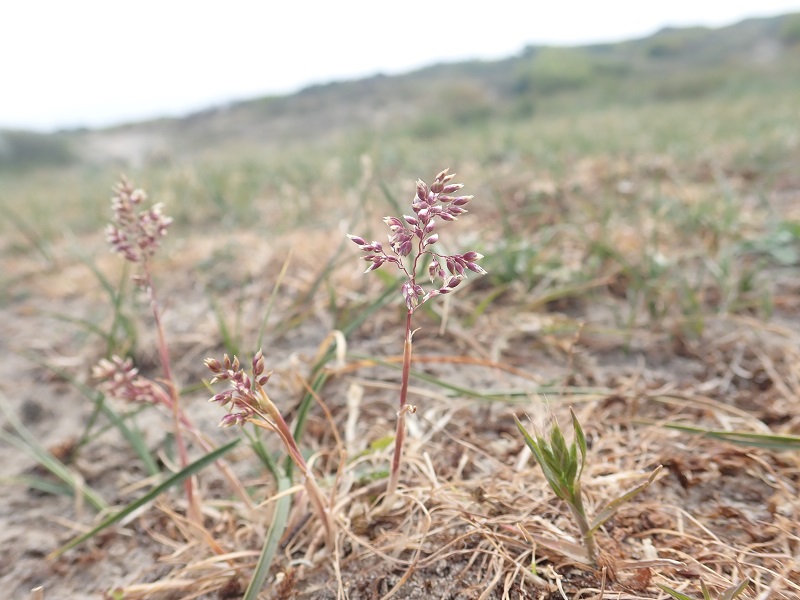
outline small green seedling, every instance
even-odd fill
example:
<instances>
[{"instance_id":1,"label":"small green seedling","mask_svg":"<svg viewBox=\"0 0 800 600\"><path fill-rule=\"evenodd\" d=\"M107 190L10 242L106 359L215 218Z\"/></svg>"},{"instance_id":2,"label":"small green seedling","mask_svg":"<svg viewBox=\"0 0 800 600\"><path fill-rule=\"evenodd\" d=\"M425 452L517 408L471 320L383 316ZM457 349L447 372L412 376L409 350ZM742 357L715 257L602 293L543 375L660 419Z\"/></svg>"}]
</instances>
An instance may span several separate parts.
<instances>
[{"instance_id":1,"label":"small green seedling","mask_svg":"<svg viewBox=\"0 0 800 600\"><path fill-rule=\"evenodd\" d=\"M551 429L549 442L538 431L535 440L515 417L517 426L525 441L543 472L548 483L558 498L566 502L580 530L588 561L593 566L597 566L598 551L594 537L595 532L615 513L622 504L630 500L647 488L657 475L661 468L657 467L645 482L613 500L590 521L588 517L583 503L580 479L586 462L587 450L586 438L581 426L572 408L571 415L574 432L574 440L568 445L558 424L554 422Z\"/></svg>"},{"instance_id":2,"label":"small green seedling","mask_svg":"<svg viewBox=\"0 0 800 600\"><path fill-rule=\"evenodd\" d=\"M750 579L746 578L745 580L728 588L721 593L718 600L734 600L744 592L750 583ZM661 584L655 584L662 590L677 600L696 600L691 597L665 585ZM701 589L703 596L702 600L712 600L711 596L705 582L701 579Z\"/></svg>"}]
</instances>

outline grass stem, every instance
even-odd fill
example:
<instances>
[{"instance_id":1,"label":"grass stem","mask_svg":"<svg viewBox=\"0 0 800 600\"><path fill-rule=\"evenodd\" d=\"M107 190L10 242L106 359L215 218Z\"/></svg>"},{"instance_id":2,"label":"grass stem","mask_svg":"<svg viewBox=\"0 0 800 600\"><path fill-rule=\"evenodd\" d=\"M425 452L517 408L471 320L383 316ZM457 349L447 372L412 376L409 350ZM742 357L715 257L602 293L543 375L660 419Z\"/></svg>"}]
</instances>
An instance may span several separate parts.
<instances>
[{"instance_id":1,"label":"grass stem","mask_svg":"<svg viewBox=\"0 0 800 600\"><path fill-rule=\"evenodd\" d=\"M387 488L387 499L391 499L395 494L399 480L399 476L405 437L405 417L407 410L407 399L410 375L412 348L412 311L408 310L406 317L406 333L404 345L402 374L402 378L399 402L399 410L397 414L397 427L394 451L389 482Z\"/></svg>"},{"instance_id":2,"label":"grass stem","mask_svg":"<svg viewBox=\"0 0 800 600\"><path fill-rule=\"evenodd\" d=\"M145 257L142 261L142 270L144 282L153 315L158 338L158 350L165 381L168 388L173 428L181 468L184 469L189 463L188 454L182 430L182 412L180 406L180 396L172 371L168 345L161 317L161 313L153 284L148 261ZM200 523L202 519L202 513L194 487L194 481L192 477L188 477L184 482L184 487L187 498L189 516L195 522Z\"/></svg>"}]
</instances>

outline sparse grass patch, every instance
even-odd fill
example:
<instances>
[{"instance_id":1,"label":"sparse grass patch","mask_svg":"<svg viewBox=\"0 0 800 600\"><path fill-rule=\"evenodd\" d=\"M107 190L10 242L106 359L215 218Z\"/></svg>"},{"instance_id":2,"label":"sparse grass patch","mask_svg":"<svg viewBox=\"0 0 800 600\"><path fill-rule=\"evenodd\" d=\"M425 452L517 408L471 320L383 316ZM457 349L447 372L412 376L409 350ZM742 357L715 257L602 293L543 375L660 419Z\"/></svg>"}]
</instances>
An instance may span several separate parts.
<instances>
[{"instance_id":1,"label":"sparse grass patch","mask_svg":"<svg viewBox=\"0 0 800 600\"><path fill-rule=\"evenodd\" d=\"M798 90L794 81L695 91L682 79L672 100L644 100L655 87L650 80L637 99L537 95L534 111L523 115L484 110L487 96L475 88L445 135L424 135L411 121L381 122L375 128L277 148L251 141L139 168L136 173L176 221L139 299L150 309L132 324L137 307L91 257L77 266L64 248L91 238L107 215L107 184L114 168L60 169L29 179L0 173L0 193L13 201L14 218L2 220L2 348L12 378L0 390L12 415L0 449L9 471L23 454L41 466L3 479L15 484L9 510L24 521L25 535L8 532L2 560L27 595L32 571L50 591L67 587L129 599L174 597L397 598L471 594L484 600L573 597L646 599L726 597L797 598L798 428L800 381L797 137ZM435 239L445 206L462 206L447 172L413 190L410 214L401 195L411 177L443 162L456 165L480 201L479 209ZM233 358L208 361L214 375L235 385L217 399L235 405L230 421L244 421L241 443L215 427L221 417L207 403L202 357L255 353L246 369ZM558 429L523 434L514 420L543 415L573 423L574 443ZM103 396L89 386L87 358L107 355L103 370L116 389ZM82 543L43 564L41 548L11 555L47 525L46 552ZM362 278L344 234L349 231L372 269L375 275ZM64 335L47 315L67 310L81 335ZM69 456L56 446L73 433L58 428L70 418L82 424ZM418 408L401 429L395 416L404 393ZM489 272L471 280L469 293L449 294L475 268ZM173 375L161 372L160 319ZM595 73L575 64L580 86L591 91ZM147 301L154 280L164 291L155 310ZM143 408L113 399L111 392L151 403ZM82 500L102 511L94 520L78 510ZM196 502L172 490L191 481ZM135 218L156 225L162 216L146 210ZM376 222L389 213L389 242ZM212 467L224 457L231 474ZM420 283L428 267L436 285ZM388 484L397 502L382 502ZM265 363L275 370L266 390ZM400 280L385 268L401 265ZM169 412L167 424L152 401ZM20 355L37 358L35 370ZM185 440L187 460L176 449Z\"/></svg>"}]
</instances>

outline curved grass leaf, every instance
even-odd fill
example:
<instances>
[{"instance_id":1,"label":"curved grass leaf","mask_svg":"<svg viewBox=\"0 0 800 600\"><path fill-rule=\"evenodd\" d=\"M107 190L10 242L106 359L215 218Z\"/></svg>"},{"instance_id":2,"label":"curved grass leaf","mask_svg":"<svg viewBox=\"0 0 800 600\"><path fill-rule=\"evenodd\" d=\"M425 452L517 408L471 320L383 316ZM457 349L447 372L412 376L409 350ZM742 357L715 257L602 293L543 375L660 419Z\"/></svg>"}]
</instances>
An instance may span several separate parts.
<instances>
[{"instance_id":1,"label":"curved grass leaf","mask_svg":"<svg viewBox=\"0 0 800 600\"><path fill-rule=\"evenodd\" d=\"M7 483L14 485L22 485L35 490L56 496L74 496L74 488L68 485L55 482L40 477L30 476L18 476L12 477L0 478L0 482Z\"/></svg>"},{"instance_id":2,"label":"curved grass leaf","mask_svg":"<svg viewBox=\"0 0 800 600\"><path fill-rule=\"evenodd\" d=\"M716 430L680 424L666 423L659 423L660 427L696 434L737 444L777 450L800 450L800 436L771 434L737 431Z\"/></svg>"},{"instance_id":3,"label":"curved grass leaf","mask_svg":"<svg viewBox=\"0 0 800 600\"><path fill-rule=\"evenodd\" d=\"M503 295L510 287L510 283L504 283L494 286L488 293L474 308L469 314L464 317L464 325L468 328L474 325L478 319L496 299Z\"/></svg>"},{"instance_id":4,"label":"curved grass leaf","mask_svg":"<svg viewBox=\"0 0 800 600\"><path fill-rule=\"evenodd\" d=\"M154 500L161 494L170 488L179 484L192 475L209 465L234 448L240 442L240 438L235 438L230 442L205 455L171 476L143 496L107 518L88 532L79 536L48 555L49 560L55 558L91 538L101 531L118 522L141 507Z\"/></svg>"},{"instance_id":5,"label":"curved grass leaf","mask_svg":"<svg viewBox=\"0 0 800 600\"><path fill-rule=\"evenodd\" d=\"M261 430L254 426L250 428L241 430L248 439L252 450L272 475L275 482L279 485L284 476L277 464L264 445L260 435Z\"/></svg>"},{"instance_id":6,"label":"curved grass leaf","mask_svg":"<svg viewBox=\"0 0 800 600\"><path fill-rule=\"evenodd\" d=\"M242 304L241 299L241 293L238 303L234 323L232 329L229 325L224 311L212 295L208 293L208 300L217 323L217 328L222 339L224 351L232 356L236 356L240 355L240 341L239 324Z\"/></svg>"},{"instance_id":7,"label":"curved grass leaf","mask_svg":"<svg viewBox=\"0 0 800 600\"><path fill-rule=\"evenodd\" d=\"M613 500L602 509L594 518L590 527L590 532L594 532L601 526L625 503L631 500L636 496L647 488L654 480L663 468L661 464L651 472L647 480L621 496Z\"/></svg>"},{"instance_id":8,"label":"curved grass leaf","mask_svg":"<svg viewBox=\"0 0 800 600\"><path fill-rule=\"evenodd\" d=\"M657 587L658 587L671 596L676 600L696 600L691 597L665 585L656 582Z\"/></svg>"},{"instance_id":9,"label":"curved grass leaf","mask_svg":"<svg viewBox=\"0 0 800 600\"><path fill-rule=\"evenodd\" d=\"M575 440L580 451L581 455L581 460L580 469L577 475L577 479L580 479L586 462L587 450L587 444L585 435L572 407L570 407L570 412L573 424L575 435Z\"/></svg>"},{"instance_id":10,"label":"curved grass leaf","mask_svg":"<svg viewBox=\"0 0 800 600\"><path fill-rule=\"evenodd\" d=\"M529 389L501 391L488 391L480 392L448 382L422 371L410 370L410 378L433 384L443 389L448 390L454 395L466 398L472 398L487 402L505 402L511 404L529 403L531 396L588 396L606 397L614 392L608 388L573 387L557 385L544 385ZM369 362L398 371L402 368L401 364L381 359L373 355L365 355L358 353L348 353L348 357Z\"/></svg>"},{"instance_id":11,"label":"curved grass leaf","mask_svg":"<svg viewBox=\"0 0 800 600\"><path fill-rule=\"evenodd\" d=\"M456 395L464 397L473 398L489 402L496 401L507 397L506 394L493 395L482 393L450 383L422 371L417 371L412 369L410 372L410 378L427 382L454 393ZM380 359L373 355L364 355L357 353L348 353L348 356L360 360L369 361L378 365L400 371L403 365ZM526 392L520 395L520 403L530 401L530 392Z\"/></svg>"},{"instance_id":12,"label":"curved grass leaf","mask_svg":"<svg viewBox=\"0 0 800 600\"><path fill-rule=\"evenodd\" d=\"M745 580L726 589L719 598L719 600L735 600L738 596L742 594L749 585L751 579L747 578ZM676 600L695 600L695 599L668 586L656 582L657 586ZM703 595L703 600L712 600L707 586L703 580L701 580L701 591Z\"/></svg>"},{"instance_id":13,"label":"curved grass leaf","mask_svg":"<svg viewBox=\"0 0 800 600\"><path fill-rule=\"evenodd\" d=\"M750 579L748 577L737 585L735 585L725 590L722 595L721 600L734 600L743 593L750 583Z\"/></svg>"},{"instance_id":14,"label":"curved grass leaf","mask_svg":"<svg viewBox=\"0 0 800 600\"><path fill-rule=\"evenodd\" d=\"M16 436L0 428L0 438L29 456L46 469L74 490L78 490L91 505L98 510L104 510L108 505L101 495L86 485L80 477L74 474L71 470L40 444L36 438L15 415L11 409L5 396L0 392L0 410L16 433Z\"/></svg>"}]
</instances>

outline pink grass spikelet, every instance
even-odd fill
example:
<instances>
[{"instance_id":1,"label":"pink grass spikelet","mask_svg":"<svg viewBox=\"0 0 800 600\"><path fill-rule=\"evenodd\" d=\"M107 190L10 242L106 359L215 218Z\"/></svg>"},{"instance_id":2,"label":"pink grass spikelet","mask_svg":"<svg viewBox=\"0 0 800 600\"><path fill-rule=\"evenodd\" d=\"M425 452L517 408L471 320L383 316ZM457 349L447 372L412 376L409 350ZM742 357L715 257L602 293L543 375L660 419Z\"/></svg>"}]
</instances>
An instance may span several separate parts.
<instances>
[{"instance_id":1,"label":"pink grass spikelet","mask_svg":"<svg viewBox=\"0 0 800 600\"><path fill-rule=\"evenodd\" d=\"M139 403L160 404L169 404L169 398L165 391L154 382L140 375L138 369L134 367L131 358L122 359L118 356L113 356L111 360L103 359L93 368L92 375L98 382L98 389L109 396L123 401Z\"/></svg>"},{"instance_id":2,"label":"pink grass spikelet","mask_svg":"<svg viewBox=\"0 0 800 600\"><path fill-rule=\"evenodd\" d=\"M124 176L114 188L115 195L112 199L112 223L106 227L106 238L113 251L119 253L127 260L134 263L140 263L153 255L160 245L160 239L165 236L173 220L162 213L163 205L159 203L145 209L137 210L148 197L143 190L134 187Z\"/></svg>"},{"instance_id":3,"label":"pink grass spikelet","mask_svg":"<svg viewBox=\"0 0 800 600\"><path fill-rule=\"evenodd\" d=\"M260 349L251 360L252 379L242 369L238 358L234 356L232 361L226 354L221 362L212 358L207 358L204 363L214 375L211 384L223 380L229 381L229 389L214 396L209 400L227 408L228 413L221 418L219 427L243 426L248 423L265 430L277 433L286 450L288 455L298 468L303 477L303 484L311 502L324 528L327 546L333 550L335 543L335 523L331 516L330 503L323 495L313 474L302 455L292 432L280 412L263 387L269 379L271 372L265 373L265 363L263 353Z\"/></svg>"}]
</instances>

